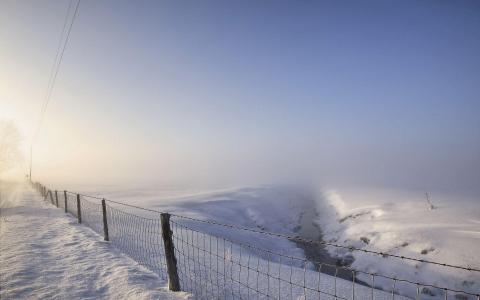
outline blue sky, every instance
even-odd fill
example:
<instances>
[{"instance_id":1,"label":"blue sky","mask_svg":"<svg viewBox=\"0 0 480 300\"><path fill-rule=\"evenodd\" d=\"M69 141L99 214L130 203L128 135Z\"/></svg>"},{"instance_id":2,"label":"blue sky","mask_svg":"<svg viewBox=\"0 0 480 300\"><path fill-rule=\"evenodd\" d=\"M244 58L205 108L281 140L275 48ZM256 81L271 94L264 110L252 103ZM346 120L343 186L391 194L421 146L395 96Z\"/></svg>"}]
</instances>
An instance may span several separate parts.
<instances>
[{"instance_id":1,"label":"blue sky","mask_svg":"<svg viewBox=\"0 0 480 300\"><path fill-rule=\"evenodd\" d=\"M35 151L37 174L51 180L106 181L159 180L193 182L221 182L226 184L302 180L436 189L477 190L480 179L480 3L475 1L92 1L83 0L44 125ZM3 117L16 120L28 139L38 117L68 1L2 1L0 12L0 61L5 67L0 70L0 92ZM64 170L67 165L80 171L75 176ZM53 152L51 146L60 139L64 144ZM88 175L93 169L98 176Z\"/></svg>"}]
</instances>

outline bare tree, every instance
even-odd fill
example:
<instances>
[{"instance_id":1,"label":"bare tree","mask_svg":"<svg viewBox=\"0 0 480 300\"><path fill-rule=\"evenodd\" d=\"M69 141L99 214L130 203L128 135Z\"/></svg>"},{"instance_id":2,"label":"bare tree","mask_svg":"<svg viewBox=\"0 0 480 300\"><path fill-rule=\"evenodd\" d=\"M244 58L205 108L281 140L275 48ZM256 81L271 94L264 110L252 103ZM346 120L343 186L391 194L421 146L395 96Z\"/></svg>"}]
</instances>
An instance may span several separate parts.
<instances>
[{"instance_id":1,"label":"bare tree","mask_svg":"<svg viewBox=\"0 0 480 300\"><path fill-rule=\"evenodd\" d=\"M4 121L0 120L0 176L4 173L9 170L17 164L21 158L19 146L21 137L19 131L14 123L10 121Z\"/></svg>"}]
</instances>

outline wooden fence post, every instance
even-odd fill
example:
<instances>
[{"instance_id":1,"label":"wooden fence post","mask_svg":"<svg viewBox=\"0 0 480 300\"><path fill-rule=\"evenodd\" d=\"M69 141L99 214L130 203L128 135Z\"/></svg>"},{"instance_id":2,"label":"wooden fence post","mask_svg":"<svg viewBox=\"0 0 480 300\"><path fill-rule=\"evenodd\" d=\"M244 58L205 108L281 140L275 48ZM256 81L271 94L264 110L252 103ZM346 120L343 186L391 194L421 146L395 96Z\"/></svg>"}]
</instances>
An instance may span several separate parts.
<instances>
[{"instance_id":1,"label":"wooden fence post","mask_svg":"<svg viewBox=\"0 0 480 300\"><path fill-rule=\"evenodd\" d=\"M58 200L58 193L56 189L55 192L55 197L56 203L57 209L59 205Z\"/></svg>"},{"instance_id":2,"label":"wooden fence post","mask_svg":"<svg viewBox=\"0 0 480 300\"><path fill-rule=\"evenodd\" d=\"M108 225L107 220L106 206L105 199L102 199L102 207L103 217L104 235L104 239L105 241L109 241Z\"/></svg>"},{"instance_id":3,"label":"wooden fence post","mask_svg":"<svg viewBox=\"0 0 480 300\"><path fill-rule=\"evenodd\" d=\"M50 198L52 206L53 204L54 206L53 194L51 190L49 190Z\"/></svg>"},{"instance_id":4,"label":"wooden fence post","mask_svg":"<svg viewBox=\"0 0 480 300\"><path fill-rule=\"evenodd\" d=\"M161 218L162 236L164 244L165 255L168 275L169 279L169 290L174 291L180 291L180 284L177 267L177 262L174 251L174 245L172 237L173 232L171 231L170 224L170 214L166 213L161 213Z\"/></svg>"},{"instance_id":5,"label":"wooden fence post","mask_svg":"<svg viewBox=\"0 0 480 300\"><path fill-rule=\"evenodd\" d=\"M77 212L78 222L81 223L82 223L81 208L80 200L80 196L81 195L77 194Z\"/></svg>"},{"instance_id":6,"label":"wooden fence post","mask_svg":"<svg viewBox=\"0 0 480 300\"><path fill-rule=\"evenodd\" d=\"M65 213L69 212L67 210L67 191L64 191L64 200L65 206L64 204L65 208Z\"/></svg>"}]
</instances>

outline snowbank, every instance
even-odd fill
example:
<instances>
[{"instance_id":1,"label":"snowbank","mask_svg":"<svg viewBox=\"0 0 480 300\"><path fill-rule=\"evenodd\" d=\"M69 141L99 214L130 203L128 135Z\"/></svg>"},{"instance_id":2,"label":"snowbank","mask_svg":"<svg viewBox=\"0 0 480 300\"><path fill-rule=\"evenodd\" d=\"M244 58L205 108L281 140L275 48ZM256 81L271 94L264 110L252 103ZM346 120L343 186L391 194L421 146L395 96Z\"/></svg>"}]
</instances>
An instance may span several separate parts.
<instances>
[{"instance_id":1,"label":"snowbank","mask_svg":"<svg viewBox=\"0 0 480 300\"><path fill-rule=\"evenodd\" d=\"M34 192L22 185L11 185L7 188L3 186L2 197L8 196L11 201L3 202L0 214L0 299L183 299L187 298L187 293L172 293L167 291L166 284L155 274L140 266L135 262L117 251L99 236L85 226L77 224L75 218L67 217L61 210L44 203Z\"/></svg>"},{"instance_id":2,"label":"snowbank","mask_svg":"<svg viewBox=\"0 0 480 300\"><path fill-rule=\"evenodd\" d=\"M317 198L318 216L317 222L323 231L324 239L338 244L427 260L480 269L480 255L478 250L480 245L480 207L478 199L461 199L446 195L433 195L432 200L435 208L430 210L424 193L386 190L330 190L321 192ZM328 247L331 253L337 255L353 255L355 259L352 267L362 270L400 277L450 288L478 293L480 289L480 273L471 272L392 258L388 258L359 252L351 252Z\"/></svg>"}]
</instances>

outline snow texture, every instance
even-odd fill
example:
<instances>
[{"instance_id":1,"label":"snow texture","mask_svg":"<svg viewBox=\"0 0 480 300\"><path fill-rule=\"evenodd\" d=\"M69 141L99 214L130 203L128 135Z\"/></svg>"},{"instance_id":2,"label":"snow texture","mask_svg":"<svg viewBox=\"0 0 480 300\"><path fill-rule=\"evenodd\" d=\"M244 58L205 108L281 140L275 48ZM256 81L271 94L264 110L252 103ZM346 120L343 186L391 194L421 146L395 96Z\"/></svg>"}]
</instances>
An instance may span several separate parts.
<instances>
[{"instance_id":1,"label":"snow texture","mask_svg":"<svg viewBox=\"0 0 480 300\"><path fill-rule=\"evenodd\" d=\"M118 191L113 195L106 193L101 195L107 197L122 197L121 201L166 211L195 218L290 235L303 235L305 224L304 215L313 215L312 219L317 225L318 236L327 241L342 245L471 267L478 267L478 220L479 210L476 201L433 195L432 200L436 209L430 210L423 193L401 192L389 190L347 191L322 190L318 192L298 187L272 186L263 186L187 194L182 197L177 190L171 198L163 191L157 193L154 189L136 191L131 188L125 195ZM471 272L354 251L347 251L333 247L325 247L332 257L347 260L354 259L352 267L358 270L473 293L478 293L479 273ZM201 223L189 222L188 226L202 232L244 244L248 244L282 254L305 258L304 250L297 244L289 240ZM445 293L443 289L419 286L423 298L443 298ZM411 295L416 293L416 284L397 284L395 289ZM375 286L391 291L393 281L376 279ZM358 278L369 285L373 279L369 276L358 274ZM448 292L448 296L469 299L464 293ZM273 259L256 252L263 259Z\"/></svg>"},{"instance_id":2,"label":"snow texture","mask_svg":"<svg viewBox=\"0 0 480 300\"><path fill-rule=\"evenodd\" d=\"M124 190L112 187L113 192L97 191L96 195L128 203L176 213L196 218L286 234L303 234L304 216L311 212L323 239L338 244L478 268L479 220L480 210L475 200L466 201L433 194L431 198L435 208L430 210L422 195L392 191L373 191L323 190L318 193L302 189L272 186L264 186L206 192L190 193L182 196L182 192L174 191L172 197L168 197L169 191L158 191L154 189ZM320 296L315 290L320 289L322 298L341 298L350 299L355 285L355 299L371 298L372 291L375 299L391 299L392 281L375 281L375 287L382 287L385 291L373 290L369 286L371 278L361 276L357 278L367 284L356 284L315 271L312 264L296 263L267 254L263 251L254 251L242 245L249 245L305 260L304 250L291 240L280 238L270 238L265 236L202 223L186 222L174 217L172 221L196 230L174 228L174 234L182 288L204 299L219 295L226 298L263 298L264 293L274 297L301 299L312 299ZM327 247L332 256L340 257L353 256L355 260L352 266L356 269L429 284L477 293L479 281L478 273L462 271L357 252L349 252ZM114 225L111 232L112 243L121 249L140 262L147 257L136 248L131 246L133 241L120 237L126 231L121 229L125 217L117 217L119 231L115 233ZM67 231L60 235L70 236L68 227L72 226L100 246L110 254L117 253L89 230L80 229L74 219L61 218L65 220L59 230ZM444 299L444 290L420 286L420 299ZM415 286L397 283L395 290L414 297ZM459 293L449 292L448 298L463 299L474 299ZM112 282L106 289L124 288L125 284L118 285ZM209 246L213 236L214 243L218 238L220 242L218 247ZM223 239L235 242L223 246ZM139 280L149 290L149 284ZM40 212L44 213L45 208L42 204ZM162 281L156 276L156 284ZM394 299L402 299L397 293ZM164 272L161 268L155 272Z\"/></svg>"},{"instance_id":3,"label":"snow texture","mask_svg":"<svg viewBox=\"0 0 480 300\"><path fill-rule=\"evenodd\" d=\"M174 293L167 290L166 282L153 273L119 252L86 226L78 224L75 218L66 216L61 210L43 202L40 196L24 185L11 185L2 184L0 223L0 299L185 299L189 297L186 292Z\"/></svg>"},{"instance_id":4,"label":"snow texture","mask_svg":"<svg viewBox=\"0 0 480 300\"><path fill-rule=\"evenodd\" d=\"M337 244L438 262L480 269L480 209L477 199L467 199L452 195L434 195L431 199L435 209L431 209L424 192L416 192L374 189L364 190L345 190L322 190L317 199L318 223L322 230L324 239ZM383 274L477 294L480 292L480 273L393 258L386 258L356 251L348 252L329 247L328 250L334 255L353 255L355 260L351 266L357 269ZM438 290L432 293L439 294Z\"/></svg>"},{"instance_id":5,"label":"snow texture","mask_svg":"<svg viewBox=\"0 0 480 300\"><path fill-rule=\"evenodd\" d=\"M323 240L345 246L359 248L479 269L480 223L480 208L478 199L463 198L458 195L430 194L434 209L430 209L423 192L373 189L340 190L322 189L318 192L300 188L272 186L262 186L203 193L182 197L175 197L173 201L155 199L153 190L149 191L148 200L143 200L132 191L123 201L134 201L139 205L146 205L196 218L292 235L302 234L302 216L311 209L315 211L314 221L321 232ZM353 257L352 267L357 270L384 275L476 294L480 293L480 273L468 271L354 251L348 251L333 247L325 248L334 257L349 259ZM265 249L276 250L281 249L282 253L298 257L305 257L303 251L294 243L285 239L274 239L261 235L246 234L242 231L220 228L216 226L197 225L198 230L243 243L252 244ZM421 286L422 293L433 297L444 297L444 290ZM391 281L379 281L375 283L388 291L391 287ZM461 293L449 292L450 296L469 298ZM372 280L367 276L358 275L360 279L367 283ZM412 289L399 285L397 289Z\"/></svg>"}]
</instances>

